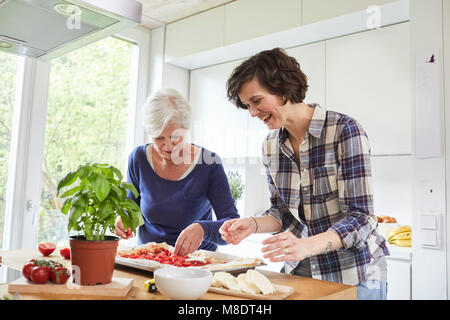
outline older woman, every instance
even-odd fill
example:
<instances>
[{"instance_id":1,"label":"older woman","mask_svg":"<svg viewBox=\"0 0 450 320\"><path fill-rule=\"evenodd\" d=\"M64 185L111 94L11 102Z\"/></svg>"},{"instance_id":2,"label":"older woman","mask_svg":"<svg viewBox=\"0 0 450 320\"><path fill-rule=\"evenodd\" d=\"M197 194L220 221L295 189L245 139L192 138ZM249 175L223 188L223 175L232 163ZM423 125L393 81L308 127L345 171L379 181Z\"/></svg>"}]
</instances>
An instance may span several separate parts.
<instances>
[{"instance_id":1,"label":"older woman","mask_svg":"<svg viewBox=\"0 0 450 320\"><path fill-rule=\"evenodd\" d=\"M149 98L143 108L143 118L145 130L152 138L153 142L136 148L130 153L128 167L128 179L136 188L140 195L136 199L131 192L127 195L140 206L145 222L138 230L138 243L155 242L166 242L175 247L175 254L186 255L198 249L216 250L218 244L225 244L217 231L223 222L231 218L239 217L220 158L214 153L185 140L190 121L191 109L186 100L174 89L165 89L157 92ZM118 220L114 232L124 240L132 236L130 230L124 230L122 221ZM213 221L213 210L217 219Z\"/></svg>"},{"instance_id":2,"label":"older woman","mask_svg":"<svg viewBox=\"0 0 450 320\"><path fill-rule=\"evenodd\" d=\"M263 162L266 168L272 206L261 216L226 221L219 231L227 242L235 244L254 232L278 233L263 241L265 257L275 262L285 261L284 272L357 286L358 299L385 299L387 290L386 258L389 253L384 238L377 233L377 220L374 214L371 180L370 151L368 139L363 129L357 121L346 115L324 109L316 104L305 104L304 100L308 85L306 76L295 59L287 55L283 50L277 48L261 52L245 61L234 70L227 83L228 98L240 108L248 110L251 116L261 119L271 131L263 143Z\"/></svg>"}]
</instances>

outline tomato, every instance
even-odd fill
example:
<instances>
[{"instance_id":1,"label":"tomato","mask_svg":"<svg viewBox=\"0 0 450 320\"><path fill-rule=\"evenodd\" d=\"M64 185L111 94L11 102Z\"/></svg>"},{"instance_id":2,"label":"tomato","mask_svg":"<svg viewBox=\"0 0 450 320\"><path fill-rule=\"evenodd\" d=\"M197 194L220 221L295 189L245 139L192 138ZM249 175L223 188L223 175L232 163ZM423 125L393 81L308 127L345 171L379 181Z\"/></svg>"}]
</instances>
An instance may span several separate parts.
<instances>
[{"instance_id":1,"label":"tomato","mask_svg":"<svg viewBox=\"0 0 450 320\"><path fill-rule=\"evenodd\" d=\"M57 284L62 284L66 283L69 277L70 277L70 273L68 272L67 268L61 267L56 267L58 268L51 269L50 276L51 281Z\"/></svg>"},{"instance_id":2,"label":"tomato","mask_svg":"<svg viewBox=\"0 0 450 320\"><path fill-rule=\"evenodd\" d=\"M48 256L49 255L56 249L56 245L53 243L48 242L46 243L42 243L38 245L39 250L44 256Z\"/></svg>"},{"instance_id":3,"label":"tomato","mask_svg":"<svg viewBox=\"0 0 450 320\"><path fill-rule=\"evenodd\" d=\"M41 283L46 283L49 279L49 268L47 267L35 266L31 271L30 277L33 282L43 284Z\"/></svg>"},{"instance_id":4,"label":"tomato","mask_svg":"<svg viewBox=\"0 0 450 320\"><path fill-rule=\"evenodd\" d=\"M34 267L36 267L36 264L35 266L34 261L30 261L25 264L22 270L22 272L25 278L31 280L31 272Z\"/></svg>"},{"instance_id":5,"label":"tomato","mask_svg":"<svg viewBox=\"0 0 450 320\"><path fill-rule=\"evenodd\" d=\"M70 249L68 248L64 248L60 250L60 252L61 256L62 256L66 259L70 259Z\"/></svg>"}]
</instances>

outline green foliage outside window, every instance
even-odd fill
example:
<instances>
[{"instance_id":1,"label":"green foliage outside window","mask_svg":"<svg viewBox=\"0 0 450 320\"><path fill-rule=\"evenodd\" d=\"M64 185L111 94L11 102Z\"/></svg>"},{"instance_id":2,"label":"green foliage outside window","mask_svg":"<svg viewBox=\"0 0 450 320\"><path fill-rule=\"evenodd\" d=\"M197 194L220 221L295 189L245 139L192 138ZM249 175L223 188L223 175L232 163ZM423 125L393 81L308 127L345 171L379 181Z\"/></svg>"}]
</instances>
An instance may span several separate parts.
<instances>
[{"instance_id":1,"label":"green foliage outside window","mask_svg":"<svg viewBox=\"0 0 450 320\"><path fill-rule=\"evenodd\" d=\"M50 241L62 245L68 245L67 217L61 213L63 199L56 197L58 181L68 172L76 169L80 163L92 162L109 163L121 170L125 169L127 156L125 148L127 132L129 88L133 45L120 39L109 37L51 61L51 67L43 165L41 203L38 242Z\"/></svg>"}]
</instances>

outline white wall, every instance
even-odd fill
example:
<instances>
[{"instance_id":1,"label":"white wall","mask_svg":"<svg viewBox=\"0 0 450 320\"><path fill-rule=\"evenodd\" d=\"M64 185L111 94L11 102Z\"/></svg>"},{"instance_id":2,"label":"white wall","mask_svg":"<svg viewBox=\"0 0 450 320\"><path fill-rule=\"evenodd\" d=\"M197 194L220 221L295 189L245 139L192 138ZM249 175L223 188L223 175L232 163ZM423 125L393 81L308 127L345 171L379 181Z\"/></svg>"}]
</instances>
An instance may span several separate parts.
<instances>
[{"instance_id":1,"label":"white wall","mask_svg":"<svg viewBox=\"0 0 450 320\"><path fill-rule=\"evenodd\" d=\"M444 104L443 78L439 76L437 81L428 83L434 90L416 88L416 81L424 79L427 74L419 70L428 65L422 57L424 53L430 56L433 52L439 53L437 63L442 72L443 64L441 59L443 50L443 3L449 0L411 0L411 75L413 116L412 121L415 143L414 143L412 168L413 172L413 209L412 224L413 228L412 283L412 299L447 299L447 257L445 240L446 236L445 221L447 213L446 203L448 171L445 166L449 162L445 154L445 125L450 122L448 114L449 103ZM432 215L438 218L440 224L437 229L439 244L437 248L432 249L421 246L424 240L422 226L422 219L423 215ZM417 156L421 154L428 155L416 140L430 135L437 127L439 136L426 139L425 150L430 145L435 144L441 149L441 154L425 158ZM424 107L422 99L418 100L416 96L429 95L427 99L437 99L438 103L431 104L428 115L436 115L436 120L427 123L422 111ZM421 131L422 126L427 130Z\"/></svg>"}]
</instances>

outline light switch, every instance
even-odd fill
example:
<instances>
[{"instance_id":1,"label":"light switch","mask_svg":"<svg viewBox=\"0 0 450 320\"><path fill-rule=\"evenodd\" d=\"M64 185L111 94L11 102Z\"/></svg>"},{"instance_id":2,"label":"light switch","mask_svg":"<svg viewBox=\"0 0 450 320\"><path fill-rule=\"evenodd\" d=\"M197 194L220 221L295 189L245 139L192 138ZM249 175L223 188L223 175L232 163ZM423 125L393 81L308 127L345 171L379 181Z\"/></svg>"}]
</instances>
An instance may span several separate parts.
<instances>
[{"instance_id":1,"label":"light switch","mask_svg":"<svg viewBox=\"0 0 450 320\"><path fill-rule=\"evenodd\" d=\"M421 229L430 230L437 230L437 217L434 215L421 215Z\"/></svg>"},{"instance_id":2,"label":"light switch","mask_svg":"<svg viewBox=\"0 0 450 320\"><path fill-rule=\"evenodd\" d=\"M422 246L431 247L437 247L438 243L437 242L437 231L431 230L421 230L421 237L420 235L421 244Z\"/></svg>"}]
</instances>

